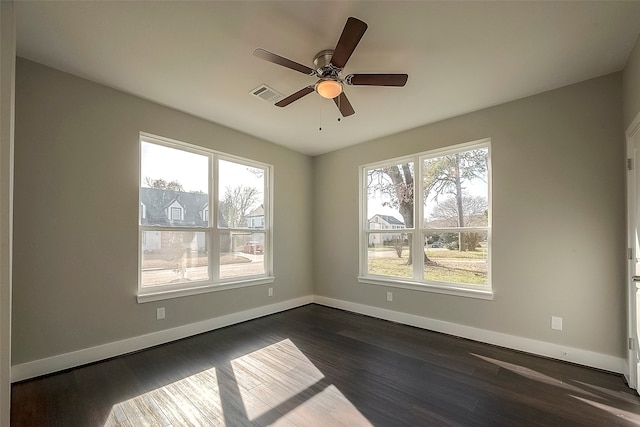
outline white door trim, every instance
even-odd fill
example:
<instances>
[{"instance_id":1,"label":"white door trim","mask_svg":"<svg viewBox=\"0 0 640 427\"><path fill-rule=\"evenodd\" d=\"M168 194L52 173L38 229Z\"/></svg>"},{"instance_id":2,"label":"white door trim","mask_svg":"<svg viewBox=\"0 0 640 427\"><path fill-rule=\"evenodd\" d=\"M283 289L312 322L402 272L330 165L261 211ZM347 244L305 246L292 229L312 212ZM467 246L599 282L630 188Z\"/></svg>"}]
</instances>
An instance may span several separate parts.
<instances>
[{"instance_id":1,"label":"white door trim","mask_svg":"<svg viewBox=\"0 0 640 427\"><path fill-rule=\"evenodd\" d=\"M627 141L628 142L634 135L640 131L640 113L638 113L638 114L627 129L626 133Z\"/></svg>"},{"instance_id":2,"label":"white door trim","mask_svg":"<svg viewBox=\"0 0 640 427\"><path fill-rule=\"evenodd\" d=\"M638 341L637 320L638 315L636 307L636 286L631 277L636 274L635 272L636 258L640 258L640 254L638 250L634 234L635 226L638 216L636 211L638 190L636 185L638 178L639 169L640 165L636 164L636 157L634 154L634 138L640 135L640 112L628 128L626 132L626 158L632 160L632 170L627 171L627 247L631 249L630 259L628 260L627 277L625 290L627 309L627 335L629 342L627 356L627 366L624 373L626 380L630 387L637 390L639 380L636 360L637 358L636 354L639 345Z\"/></svg>"}]
</instances>

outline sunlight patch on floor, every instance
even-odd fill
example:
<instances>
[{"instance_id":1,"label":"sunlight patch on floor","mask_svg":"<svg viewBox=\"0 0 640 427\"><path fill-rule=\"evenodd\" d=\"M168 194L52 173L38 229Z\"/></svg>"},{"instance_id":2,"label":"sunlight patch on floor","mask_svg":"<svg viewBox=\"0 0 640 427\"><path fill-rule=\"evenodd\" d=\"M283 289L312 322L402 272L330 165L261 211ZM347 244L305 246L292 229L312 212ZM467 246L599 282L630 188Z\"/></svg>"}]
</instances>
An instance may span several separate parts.
<instances>
[{"instance_id":1,"label":"sunlight patch on floor","mask_svg":"<svg viewBox=\"0 0 640 427\"><path fill-rule=\"evenodd\" d=\"M253 420L265 413L271 407L276 407L283 404L319 382L324 376L295 345L290 339L286 339L235 359L231 363L245 408L248 419ZM265 403L265 409L255 405L256 399Z\"/></svg>"},{"instance_id":2,"label":"sunlight patch on floor","mask_svg":"<svg viewBox=\"0 0 640 427\"><path fill-rule=\"evenodd\" d=\"M135 425L217 425L224 426L224 420L218 385L218 381L215 368L211 368L167 385L150 391L114 405L106 421L104 426Z\"/></svg>"},{"instance_id":3,"label":"sunlight patch on floor","mask_svg":"<svg viewBox=\"0 0 640 427\"><path fill-rule=\"evenodd\" d=\"M587 399L576 396L571 396L580 401L599 409L607 412L619 418L634 424L640 426L640 414L624 410L617 408L601 403Z\"/></svg>"},{"instance_id":4,"label":"sunlight patch on floor","mask_svg":"<svg viewBox=\"0 0 640 427\"><path fill-rule=\"evenodd\" d=\"M596 395L579 388L566 383L560 380L526 367L495 359L477 354L471 353L472 355L495 365L532 380L580 393L590 395L596 397Z\"/></svg>"},{"instance_id":5,"label":"sunlight patch on floor","mask_svg":"<svg viewBox=\"0 0 640 427\"><path fill-rule=\"evenodd\" d=\"M334 385L330 385L310 399L295 408L277 421L274 426L286 425L307 426L342 426L357 427L374 426L367 419Z\"/></svg>"},{"instance_id":6,"label":"sunlight patch on floor","mask_svg":"<svg viewBox=\"0 0 640 427\"><path fill-rule=\"evenodd\" d=\"M191 425L204 426L267 425L305 426L320 425L343 426L372 426L364 416L316 367L290 339L286 339L189 376L114 405L103 427L128 425L175 426Z\"/></svg>"},{"instance_id":7,"label":"sunlight patch on floor","mask_svg":"<svg viewBox=\"0 0 640 427\"><path fill-rule=\"evenodd\" d=\"M596 391L601 394L605 395L609 398L626 401L639 407L640 411L640 405L638 401L638 396L621 390L617 391L591 384L581 381L576 380L575 383L579 384L587 389L592 389Z\"/></svg>"},{"instance_id":8,"label":"sunlight patch on floor","mask_svg":"<svg viewBox=\"0 0 640 427\"><path fill-rule=\"evenodd\" d=\"M290 339L286 339L231 361L238 387L243 399L248 419L261 425L311 426L316 425L347 426L368 426L372 425L348 399L340 392L336 386L327 382L324 376L294 343ZM257 399L267 405L266 410L254 405Z\"/></svg>"}]
</instances>

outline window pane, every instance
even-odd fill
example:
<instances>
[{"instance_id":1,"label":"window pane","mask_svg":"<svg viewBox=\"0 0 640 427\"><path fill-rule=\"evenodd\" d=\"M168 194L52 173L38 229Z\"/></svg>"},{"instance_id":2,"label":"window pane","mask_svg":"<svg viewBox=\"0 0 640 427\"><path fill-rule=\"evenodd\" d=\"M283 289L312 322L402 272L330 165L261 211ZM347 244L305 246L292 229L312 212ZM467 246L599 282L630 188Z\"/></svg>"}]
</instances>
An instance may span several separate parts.
<instances>
[{"instance_id":1,"label":"window pane","mask_svg":"<svg viewBox=\"0 0 640 427\"><path fill-rule=\"evenodd\" d=\"M488 148L481 148L448 155L424 159L422 165L424 196L424 228L469 227L488 226Z\"/></svg>"},{"instance_id":2,"label":"window pane","mask_svg":"<svg viewBox=\"0 0 640 427\"><path fill-rule=\"evenodd\" d=\"M238 233L229 232L221 234L220 241L220 279L226 279L236 277L263 275L265 274L265 268L264 259L266 246L265 245L265 233Z\"/></svg>"},{"instance_id":3,"label":"window pane","mask_svg":"<svg viewBox=\"0 0 640 427\"><path fill-rule=\"evenodd\" d=\"M400 277L409 278L413 276L413 268L410 262L411 255L410 248L410 244L412 237L411 233L394 234L386 233L368 233L367 269L368 274L373 275Z\"/></svg>"},{"instance_id":4,"label":"window pane","mask_svg":"<svg viewBox=\"0 0 640 427\"><path fill-rule=\"evenodd\" d=\"M208 156L206 156L143 141L142 145L141 168L141 191L140 224L145 225L178 226L207 226L208 222L204 211L208 212L209 170Z\"/></svg>"},{"instance_id":5,"label":"window pane","mask_svg":"<svg viewBox=\"0 0 640 427\"><path fill-rule=\"evenodd\" d=\"M424 274L424 279L431 281L484 285L488 284L488 258L487 231L475 232L453 233L446 232L430 233L424 233L426 258Z\"/></svg>"},{"instance_id":6,"label":"window pane","mask_svg":"<svg viewBox=\"0 0 640 427\"><path fill-rule=\"evenodd\" d=\"M142 231L142 262L141 283L142 287L206 280L209 278L208 271L208 253L207 240L208 232L180 231Z\"/></svg>"},{"instance_id":7,"label":"window pane","mask_svg":"<svg viewBox=\"0 0 640 427\"><path fill-rule=\"evenodd\" d=\"M264 229L265 225L264 196L264 184L266 170L230 161L219 160L219 210L218 223L221 228L253 228Z\"/></svg>"},{"instance_id":8,"label":"window pane","mask_svg":"<svg viewBox=\"0 0 640 427\"><path fill-rule=\"evenodd\" d=\"M367 227L371 230L383 230L409 228L413 228L414 180L414 167L413 162L398 164L366 170L367 212Z\"/></svg>"}]
</instances>

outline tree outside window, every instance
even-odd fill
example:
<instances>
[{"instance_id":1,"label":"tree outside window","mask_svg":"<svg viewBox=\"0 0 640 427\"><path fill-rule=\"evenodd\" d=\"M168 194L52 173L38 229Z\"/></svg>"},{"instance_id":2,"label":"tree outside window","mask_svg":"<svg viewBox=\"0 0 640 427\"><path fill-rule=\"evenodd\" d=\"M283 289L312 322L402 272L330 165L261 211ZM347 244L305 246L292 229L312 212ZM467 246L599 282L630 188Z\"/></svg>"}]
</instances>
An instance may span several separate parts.
<instances>
[{"instance_id":1,"label":"tree outside window","mask_svg":"<svg viewBox=\"0 0 640 427\"><path fill-rule=\"evenodd\" d=\"M363 219L366 248L362 249L364 256L362 276L394 278L419 282L468 286L490 287L489 277L490 229L490 192L489 141L478 144L469 144L440 151L419 154L402 159L363 168L364 189L363 200L367 217ZM387 242L382 238L384 234L378 225L370 226L369 219L375 216L389 215L404 223L404 238ZM421 194L420 203L415 203L415 194Z\"/></svg>"}]
</instances>

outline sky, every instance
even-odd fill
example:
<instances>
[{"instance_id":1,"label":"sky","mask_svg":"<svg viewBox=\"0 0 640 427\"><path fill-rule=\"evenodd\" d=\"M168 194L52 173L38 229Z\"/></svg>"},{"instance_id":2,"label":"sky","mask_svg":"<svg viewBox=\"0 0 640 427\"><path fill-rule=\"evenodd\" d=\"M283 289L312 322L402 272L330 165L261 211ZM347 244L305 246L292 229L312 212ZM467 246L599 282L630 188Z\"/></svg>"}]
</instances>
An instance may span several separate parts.
<instances>
[{"instance_id":1,"label":"sky","mask_svg":"<svg viewBox=\"0 0 640 427\"><path fill-rule=\"evenodd\" d=\"M143 186L145 177L153 179L163 179L167 181L178 181L183 187L185 191L192 192L201 191L208 194L208 156L189 152L142 141L142 159L141 178ZM262 194L264 187L264 179L256 177L256 175L250 172L247 166L233 162L221 160L219 164L219 184L222 193L227 186L245 185L258 188Z\"/></svg>"},{"instance_id":2,"label":"sky","mask_svg":"<svg viewBox=\"0 0 640 427\"><path fill-rule=\"evenodd\" d=\"M153 179L163 179L168 182L173 181L178 181L183 187L187 191L193 192L197 191L208 192L208 160L207 156L200 155L151 143L142 142L142 158L141 177L143 185L145 177Z\"/></svg>"},{"instance_id":3,"label":"sky","mask_svg":"<svg viewBox=\"0 0 640 427\"><path fill-rule=\"evenodd\" d=\"M208 156L201 155L152 143L142 142L142 167L141 180L148 176L152 179L164 178L167 182L178 181L186 191L193 192L197 191L208 192ZM249 171L247 166L232 162L221 160L219 164L219 190L222 194L227 186L245 185L258 188L262 193L264 186L264 181ZM382 204L390 198L385 194L379 194L374 197L370 196L367 199L367 217L371 219L375 214L390 215L402 221L403 219L397 209ZM478 179L465 182L466 189L465 194L487 196L487 183ZM429 218L435 205L430 197L424 209L425 215ZM441 197L441 201L447 197Z\"/></svg>"}]
</instances>

